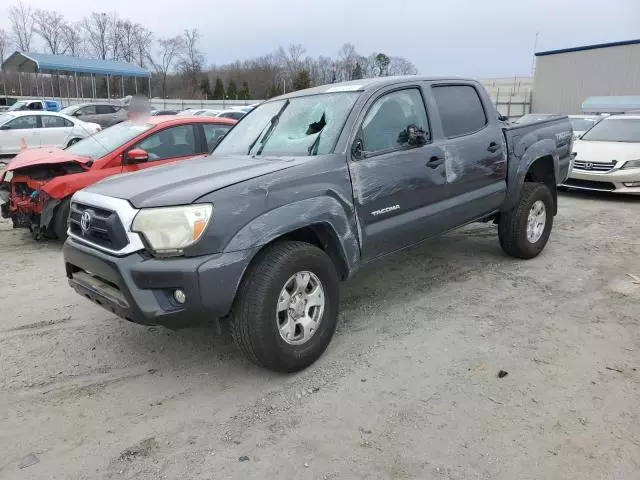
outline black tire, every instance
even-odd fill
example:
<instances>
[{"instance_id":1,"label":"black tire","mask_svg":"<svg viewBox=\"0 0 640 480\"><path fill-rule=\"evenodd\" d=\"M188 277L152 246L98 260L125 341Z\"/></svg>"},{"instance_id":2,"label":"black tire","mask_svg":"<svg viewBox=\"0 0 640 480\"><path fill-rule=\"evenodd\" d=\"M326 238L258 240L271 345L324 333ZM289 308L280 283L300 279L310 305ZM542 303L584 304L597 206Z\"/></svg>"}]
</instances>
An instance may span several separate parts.
<instances>
[{"instance_id":1,"label":"black tire","mask_svg":"<svg viewBox=\"0 0 640 480\"><path fill-rule=\"evenodd\" d=\"M505 253L515 258L528 259L536 257L544 248L548 241L552 228L554 216L554 203L552 195L547 186L541 183L525 182L517 205L510 212L502 213L498 229L500 244ZM533 243L527 238L527 225L529 213L536 201L542 201L545 207L546 219L542 234L538 240Z\"/></svg>"},{"instance_id":2,"label":"black tire","mask_svg":"<svg viewBox=\"0 0 640 480\"><path fill-rule=\"evenodd\" d=\"M69 141L67 145L67 148L73 145L81 140L80 138L74 138L70 140Z\"/></svg>"},{"instance_id":3,"label":"black tire","mask_svg":"<svg viewBox=\"0 0 640 480\"><path fill-rule=\"evenodd\" d=\"M51 230L60 241L65 241L67 237L68 219L70 211L70 198L66 198L57 207L50 225L52 226Z\"/></svg>"},{"instance_id":4,"label":"black tire","mask_svg":"<svg viewBox=\"0 0 640 480\"><path fill-rule=\"evenodd\" d=\"M326 349L332 338L336 328L339 308L339 279L332 261L321 249L307 243L286 241L278 242L266 247L256 256L242 280L233 308L231 318L231 332L236 344L249 360L262 367L279 372L294 372L304 369L316 361ZM297 272L312 272L319 280L324 291L324 310L317 325L317 331L302 345L292 345L286 342L281 335L278 326L277 306L280 294L287 281Z\"/></svg>"}]
</instances>

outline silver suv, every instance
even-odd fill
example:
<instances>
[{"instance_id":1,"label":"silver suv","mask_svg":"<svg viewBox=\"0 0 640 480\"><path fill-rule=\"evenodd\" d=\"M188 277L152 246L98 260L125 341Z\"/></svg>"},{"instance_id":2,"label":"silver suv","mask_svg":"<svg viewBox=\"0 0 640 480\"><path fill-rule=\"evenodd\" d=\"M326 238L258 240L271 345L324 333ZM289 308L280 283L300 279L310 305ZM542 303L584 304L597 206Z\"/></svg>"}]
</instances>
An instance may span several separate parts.
<instances>
[{"instance_id":1,"label":"silver suv","mask_svg":"<svg viewBox=\"0 0 640 480\"><path fill-rule=\"evenodd\" d=\"M83 121L96 123L105 128L124 121L128 119L127 110L121 106L110 104L106 103L87 103L69 106L62 110L62 113L78 118Z\"/></svg>"}]
</instances>

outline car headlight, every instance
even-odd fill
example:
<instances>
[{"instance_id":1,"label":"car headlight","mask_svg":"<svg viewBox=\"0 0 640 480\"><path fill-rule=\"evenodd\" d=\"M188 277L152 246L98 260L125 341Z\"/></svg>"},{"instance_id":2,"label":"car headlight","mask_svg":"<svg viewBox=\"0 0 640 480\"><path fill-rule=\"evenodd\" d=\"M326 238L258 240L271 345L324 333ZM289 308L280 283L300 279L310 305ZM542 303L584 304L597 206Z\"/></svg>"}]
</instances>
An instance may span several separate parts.
<instances>
[{"instance_id":1,"label":"car headlight","mask_svg":"<svg viewBox=\"0 0 640 480\"><path fill-rule=\"evenodd\" d=\"M135 217L131 226L132 231L143 235L151 248L155 253L163 255L180 255L185 248L197 242L205 230L210 220L213 208L212 204L198 204L194 205L142 209Z\"/></svg>"},{"instance_id":2,"label":"car headlight","mask_svg":"<svg viewBox=\"0 0 640 480\"><path fill-rule=\"evenodd\" d=\"M636 160L634 160L626 161L622 167L620 168L623 169L640 168L640 159Z\"/></svg>"}]
</instances>

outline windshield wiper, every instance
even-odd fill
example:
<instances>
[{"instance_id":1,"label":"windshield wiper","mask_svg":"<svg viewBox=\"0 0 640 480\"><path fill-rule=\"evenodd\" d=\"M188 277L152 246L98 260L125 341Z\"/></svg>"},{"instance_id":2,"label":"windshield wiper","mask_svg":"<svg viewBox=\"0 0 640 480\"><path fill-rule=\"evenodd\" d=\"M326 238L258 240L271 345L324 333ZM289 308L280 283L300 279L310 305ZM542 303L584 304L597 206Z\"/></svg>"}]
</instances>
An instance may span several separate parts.
<instances>
[{"instance_id":1,"label":"windshield wiper","mask_svg":"<svg viewBox=\"0 0 640 480\"><path fill-rule=\"evenodd\" d=\"M256 156L260 156L263 150L273 131L277 125L282 114L287 107L290 103L290 99L287 99L277 114L272 117L269 127L262 138L261 146L256 153Z\"/></svg>"}]
</instances>

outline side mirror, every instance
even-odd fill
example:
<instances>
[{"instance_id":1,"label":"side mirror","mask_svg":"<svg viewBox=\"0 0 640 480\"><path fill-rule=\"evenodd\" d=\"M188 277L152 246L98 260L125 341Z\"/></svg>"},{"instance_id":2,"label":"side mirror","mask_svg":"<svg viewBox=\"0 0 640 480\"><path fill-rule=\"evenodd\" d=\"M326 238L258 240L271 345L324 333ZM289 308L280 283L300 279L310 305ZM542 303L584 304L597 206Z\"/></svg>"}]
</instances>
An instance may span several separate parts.
<instances>
[{"instance_id":1,"label":"side mirror","mask_svg":"<svg viewBox=\"0 0 640 480\"><path fill-rule=\"evenodd\" d=\"M364 147L362 139L358 138L353 143L351 151L352 157L358 160L364 158Z\"/></svg>"},{"instance_id":2,"label":"side mirror","mask_svg":"<svg viewBox=\"0 0 640 480\"><path fill-rule=\"evenodd\" d=\"M81 111L77 110L79 111L75 111L72 115L74 117L80 117L82 115Z\"/></svg>"},{"instance_id":3,"label":"side mirror","mask_svg":"<svg viewBox=\"0 0 640 480\"><path fill-rule=\"evenodd\" d=\"M498 112L498 117L499 121L506 122L510 121L509 120L509 117L505 116Z\"/></svg>"},{"instance_id":4,"label":"side mirror","mask_svg":"<svg viewBox=\"0 0 640 480\"><path fill-rule=\"evenodd\" d=\"M0 125L0 130L10 130L10 126L8 125L2 125L1 127Z\"/></svg>"},{"instance_id":5,"label":"side mirror","mask_svg":"<svg viewBox=\"0 0 640 480\"><path fill-rule=\"evenodd\" d=\"M140 163L148 161L148 152L142 149L137 148L128 151L125 155L125 163Z\"/></svg>"},{"instance_id":6,"label":"side mirror","mask_svg":"<svg viewBox=\"0 0 640 480\"><path fill-rule=\"evenodd\" d=\"M399 136L400 143L406 143L411 146L418 146L423 145L428 142L428 137L427 133L416 125L409 125Z\"/></svg>"}]
</instances>

